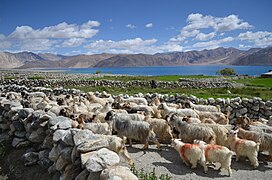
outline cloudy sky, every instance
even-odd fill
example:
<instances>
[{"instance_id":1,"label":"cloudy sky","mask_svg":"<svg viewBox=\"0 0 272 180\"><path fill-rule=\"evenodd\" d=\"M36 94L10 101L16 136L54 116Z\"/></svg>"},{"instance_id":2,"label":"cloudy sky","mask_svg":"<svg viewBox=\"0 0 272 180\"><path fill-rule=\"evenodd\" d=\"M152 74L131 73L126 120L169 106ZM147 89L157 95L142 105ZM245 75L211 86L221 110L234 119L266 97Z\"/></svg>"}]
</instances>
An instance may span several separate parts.
<instances>
[{"instance_id":1,"label":"cloudy sky","mask_svg":"<svg viewBox=\"0 0 272 180\"><path fill-rule=\"evenodd\" d=\"M272 0L75 0L0 0L0 51L5 51L16 52L20 51L47 52L70 55L76 54L117 53L146 53L150 54L177 51L186 51L193 50L212 49L218 47L233 47L241 49L248 49L254 47L266 47L272 45L272 25L271 21L272 13Z\"/></svg>"}]
</instances>

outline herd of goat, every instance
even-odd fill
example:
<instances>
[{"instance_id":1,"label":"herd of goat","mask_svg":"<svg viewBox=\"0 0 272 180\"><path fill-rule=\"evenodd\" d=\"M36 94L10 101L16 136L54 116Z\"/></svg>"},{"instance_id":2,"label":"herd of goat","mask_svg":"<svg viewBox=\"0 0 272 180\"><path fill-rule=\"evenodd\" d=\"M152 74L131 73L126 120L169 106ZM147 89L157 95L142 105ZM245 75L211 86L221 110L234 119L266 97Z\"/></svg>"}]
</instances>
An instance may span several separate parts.
<instances>
[{"instance_id":1,"label":"herd of goat","mask_svg":"<svg viewBox=\"0 0 272 180\"><path fill-rule=\"evenodd\" d=\"M178 104L163 102L158 97L154 97L150 103L144 97L134 97L112 96L106 92L98 93L89 92L78 95L47 95L42 92L25 92L20 93L10 92L5 95L8 100L19 100L24 107L55 113L56 115L68 117L74 120L72 124L73 128L88 129L97 134L111 135L116 134L124 139L119 142L115 142L119 139L113 138L109 138L109 146L114 146L114 151L126 158L130 165L134 163L127 152L124 141L128 139L130 147L133 143L132 140L143 143L143 149L147 149L150 142L155 143L159 149L162 143L167 144L171 144L178 152L183 162L188 166L192 168L196 167L198 162L204 168L204 172L208 172L207 163L221 163L221 169L227 169L229 177L232 174L231 167L232 156L235 155L237 162L240 156L246 157L254 168L259 167L258 158L258 152L268 152L270 160L272 159L272 129L267 120L252 120L245 116L238 117L235 124L229 124L229 113L225 114L220 111L220 107L208 105L196 105L189 101L182 104Z\"/></svg>"}]
</instances>

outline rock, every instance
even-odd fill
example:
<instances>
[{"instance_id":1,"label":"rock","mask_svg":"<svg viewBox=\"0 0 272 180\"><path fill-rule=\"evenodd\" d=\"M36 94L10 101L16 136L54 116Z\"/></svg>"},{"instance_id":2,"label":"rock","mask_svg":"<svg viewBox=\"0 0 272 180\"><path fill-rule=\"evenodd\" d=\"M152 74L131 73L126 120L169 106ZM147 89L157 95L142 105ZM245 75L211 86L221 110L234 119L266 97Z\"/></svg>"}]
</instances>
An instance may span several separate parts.
<instances>
[{"instance_id":1,"label":"rock","mask_svg":"<svg viewBox=\"0 0 272 180\"><path fill-rule=\"evenodd\" d=\"M43 142L46 136L45 130L41 127L31 133L29 137L28 136L29 141L33 142L34 143L39 143Z\"/></svg>"},{"instance_id":2,"label":"rock","mask_svg":"<svg viewBox=\"0 0 272 180\"><path fill-rule=\"evenodd\" d=\"M255 111L259 111L259 104L254 104L251 109Z\"/></svg>"},{"instance_id":3,"label":"rock","mask_svg":"<svg viewBox=\"0 0 272 180\"><path fill-rule=\"evenodd\" d=\"M11 137L6 133L0 133L0 143L8 141L12 140L11 139Z\"/></svg>"},{"instance_id":4,"label":"rock","mask_svg":"<svg viewBox=\"0 0 272 180\"><path fill-rule=\"evenodd\" d=\"M103 138L103 136L100 136L96 135L95 137L97 138L90 140L87 142L85 142L77 146L77 150L80 152L88 152L100 149L106 147L110 146L109 145L108 141Z\"/></svg>"},{"instance_id":5,"label":"rock","mask_svg":"<svg viewBox=\"0 0 272 180\"><path fill-rule=\"evenodd\" d=\"M54 162L57 161L57 160L59 157L61 153L61 152L65 147L61 144L57 144L57 145L55 144L51 150L49 154L49 159Z\"/></svg>"},{"instance_id":6,"label":"rock","mask_svg":"<svg viewBox=\"0 0 272 180\"><path fill-rule=\"evenodd\" d=\"M243 109L239 110L239 113L242 115L246 114L248 110L246 109L248 108L241 108Z\"/></svg>"},{"instance_id":7,"label":"rock","mask_svg":"<svg viewBox=\"0 0 272 180\"><path fill-rule=\"evenodd\" d=\"M63 142L68 146L74 146L73 138L70 130L66 130L58 129L60 130L56 130L53 135L53 142L55 142L55 143L61 140Z\"/></svg>"},{"instance_id":8,"label":"rock","mask_svg":"<svg viewBox=\"0 0 272 180\"><path fill-rule=\"evenodd\" d=\"M66 136L69 130L65 130L59 129L60 130L56 130L53 134L53 142L56 143L64 137Z\"/></svg>"},{"instance_id":9,"label":"rock","mask_svg":"<svg viewBox=\"0 0 272 180\"><path fill-rule=\"evenodd\" d=\"M107 168L102 171L100 176L100 180L110 180L114 179L127 180L138 180L137 176L136 176L132 173L128 167L120 166L114 166Z\"/></svg>"},{"instance_id":10,"label":"rock","mask_svg":"<svg viewBox=\"0 0 272 180\"><path fill-rule=\"evenodd\" d=\"M25 131L24 125L20 122L18 121L13 121L12 123L16 131Z\"/></svg>"},{"instance_id":11,"label":"rock","mask_svg":"<svg viewBox=\"0 0 272 180\"><path fill-rule=\"evenodd\" d=\"M9 125L5 123L0 123L0 129L4 130L8 130L9 129Z\"/></svg>"},{"instance_id":12,"label":"rock","mask_svg":"<svg viewBox=\"0 0 272 180\"><path fill-rule=\"evenodd\" d=\"M80 167L80 165L76 164L70 164L66 166L64 171L62 175L63 179L71 180L76 178L77 176L82 170Z\"/></svg>"},{"instance_id":13,"label":"rock","mask_svg":"<svg viewBox=\"0 0 272 180\"><path fill-rule=\"evenodd\" d=\"M15 131L14 135L17 137L21 138L25 138L26 136L26 132L24 131Z\"/></svg>"},{"instance_id":14,"label":"rock","mask_svg":"<svg viewBox=\"0 0 272 180\"><path fill-rule=\"evenodd\" d=\"M66 166L70 163L64 159L63 156L59 156L58 160L56 162L56 170L61 171L66 167L64 166Z\"/></svg>"},{"instance_id":15,"label":"rock","mask_svg":"<svg viewBox=\"0 0 272 180\"><path fill-rule=\"evenodd\" d=\"M86 169L90 172L98 172L103 170L104 169L117 164L120 163L120 159L118 155L116 153L105 148L103 148L99 150L91 153L88 160L87 161L85 165Z\"/></svg>"},{"instance_id":16,"label":"rock","mask_svg":"<svg viewBox=\"0 0 272 180\"><path fill-rule=\"evenodd\" d=\"M87 180L96 180L100 179L100 177L101 171L97 172L90 172L88 177Z\"/></svg>"},{"instance_id":17,"label":"rock","mask_svg":"<svg viewBox=\"0 0 272 180\"><path fill-rule=\"evenodd\" d=\"M53 162L51 161L47 158L43 158L39 160L38 163L40 166L46 169L50 167L51 165L52 167Z\"/></svg>"},{"instance_id":18,"label":"rock","mask_svg":"<svg viewBox=\"0 0 272 180\"><path fill-rule=\"evenodd\" d=\"M19 138L15 137L14 139L13 137L12 145L13 147L17 147L19 143L26 141L26 139L24 138Z\"/></svg>"},{"instance_id":19,"label":"rock","mask_svg":"<svg viewBox=\"0 0 272 180\"><path fill-rule=\"evenodd\" d=\"M89 158L93 153L94 152L88 152L86 153L81 153L80 156L81 162L83 166L85 165Z\"/></svg>"},{"instance_id":20,"label":"rock","mask_svg":"<svg viewBox=\"0 0 272 180\"><path fill-rule=\"evenodd\" d=\"M88 178L89 174L89 173L85 168L83 171L76 176L75 180L86 180Z\"/></svg>"},{"instance_id":21,"label":"rock","mask_svg":"<svg viewBox=\"0 0 272 180\"><path fill-rule=\"evenodd\" d=\"M72 127L72 122L74 122L70 119L66 117L60 116L58 116L54 118L51 118L48 122L50 129L56 131L54 130L61 129L68 129Z\"/></svg>"},{"instance_id":22,"label":"rock","mask_svg":"<svg viewBox=\"0 0 272 180\"><path fill-rule=\"evenodd\" d=\"M264 104L268 107L272 107L272 101L268 101Z\"/></svg>"},{"instance_id":23,"label":"rock","mask_svg":"<svg viewBox=\"0 0 272 180\"><path fill-rule=\"evenodd\" d=\"M33 112L35 111L31 108L22 108L24 109L20 109L18 112L18 113L21 118L24 118L29 117L27 116Z\"/></svg>"},{"instance_id":24,"label":"rock","mask_svg":"<svg viewBox=\"0 0 272 180\"><path fill-rule=\"evenodd\" d=\"M75 146L73 146L73 151L72 149L71 157L72 163L76 163L74 162L76 161L79 156L80 158L80 154L77 150L77 147Z\"/></svg>"},{"instance_id":25,"label":"rock","mask_svg":"<svg viewBox=\"0 0 272 180\"><path fill-rule=\"evenodd\" d=\"M213 98L208 98L208 103L211 104L215 103L215 99Z\"/></svg>"},{"instance_id":26,"label":"rock","mask_svg":"<svg viewBox=\"0 0 272 180\"><path fill-rule=\"evenodd\" d=\"M88 142L90 140L95 140L100 138L101 136L96 135L91 132L93 131L87 130L81 130L77 132L76 133L73 137L75 145L76 146L77 146L85 142Z\"/></svg>"},{"instance_id":27,"label":"rock","mask_svg":"<svg viewBox=\"0 0 272 180\"><path fill-rule=\"evenodd\" d=\"M39 153L35 152L27 152L29 153L25 153L22 157L25 166L29 166L37 164L37 163L39 160Z\"/></svg>"},{"instance_id":28,"label":"rock","mask_svg":"<svg viewBox=\"0 0 272 180\"><path fill-rule=\"evenodd\" d=\"M61 151L60 157L61 156L62 156L64 160L70 163L72 163L72 159L71 158L73 147L67 147L65 148Z\"/></svg>"}]
</instances>

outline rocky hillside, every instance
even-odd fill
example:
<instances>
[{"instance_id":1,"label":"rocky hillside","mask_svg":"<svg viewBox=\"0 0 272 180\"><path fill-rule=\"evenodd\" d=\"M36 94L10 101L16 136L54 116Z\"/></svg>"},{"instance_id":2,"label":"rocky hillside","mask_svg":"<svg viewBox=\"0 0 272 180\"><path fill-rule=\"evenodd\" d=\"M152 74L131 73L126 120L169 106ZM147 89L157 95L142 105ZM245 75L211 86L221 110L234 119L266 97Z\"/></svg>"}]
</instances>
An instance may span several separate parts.
<instances>
[{"instance_id":1,"label":"rocky hillside","mask_svg":"<svg viewBox=\"0 0 272 180\"><path fill-rule=\"evenodd\" d=\"M250 54L245 55L239 58L232 63L234 65L267 65L272 65L272 47L268 47L268 48L261 49Z\"/></svg>"},{"instance_id":2,"label":"rocky hillside","mask_svg":"<svg viewBox=\"0 0 272 180\"><path fill-rule=\"evenodd\" d=\"M215 49L198 51L179 52L165 53L158 53L153 55L145 54L106 54L106 53L91 55L84 55L66 56L47 53L40 54L35 54L31 52L22 52L18 53L0 52L0 66L3 68L78 68L101 67L122 67L157 66L171 66L194 65L230 65L272 65L272 48L270 47L261 49L259 48L254 48L247 51L244 51L233 48L224 48L220 47Z\"/></svg>"}]
</instances>

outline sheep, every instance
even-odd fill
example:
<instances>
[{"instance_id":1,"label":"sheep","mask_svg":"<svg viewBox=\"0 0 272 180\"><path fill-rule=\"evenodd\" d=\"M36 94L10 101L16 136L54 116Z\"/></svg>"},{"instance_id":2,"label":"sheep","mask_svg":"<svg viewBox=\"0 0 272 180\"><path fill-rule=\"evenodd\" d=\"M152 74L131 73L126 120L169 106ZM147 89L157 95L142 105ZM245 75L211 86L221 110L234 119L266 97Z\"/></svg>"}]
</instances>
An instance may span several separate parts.
<instances>
[{"instance_id":1,"label":"sheep","mask_svg":"<svg viewBox=\"0 0 272 180\"><path fill-rule=\"evenodd\" d=\"M158 108L160 110L162 110L162 115L165 119L166 115L168 115L170 113L176 113L180 116L189 116L195 118L199 118L199 117L195 111L191 109L180 109L172 108L168 107L166 103L163 103L159 105Z\"/></svg>"},{"instance_id":2,"label":"sheep","mask_svg":"<svg viewBox=\"0 0 272 180\"><path fill-rule=\"evenodd\" d=\"M136 105L138 104L134 105L130 105L130 103L125 103L127 104L124 104L123 108L129 112L136 113L140 111L141 112L146 112L144 113L149 114L154 115L155 114L152 108L146 105Z\"/></svg>"},{"instance_id":3,"label":"sheep","mask_svg":"<svg viewBox=\"0 0 272 180\"><path fill-rule=\"evenodd\" d=\"M189 116L185 116L187 117L182 117L182 121L184 121L188 123L201 123L201 121L197 118L193 118Z\"/></svg>"},{"instance_id":4,"label":"sheep","mask_svg":"<svg viewBox=\"0 0 272 180\"><path fill-rule=\"evenodd\" d=\"M139 105L141 104L144 105L148 105L147 100L145 98L137 97L132 97L125 99L122 97L121 96L117 96L116 101L120 103L128 102L131 103L135 103Z\"/></svg>"},{"instance_id":5,"label":"sheep","mask_svg":"<svg viewBox=\"0 0 272 180\"><path fill-rule=\"evenodd\" d=\"M270 156L269 160L272 161L272 134L256 132L252 131L248 131L241 128L239 128L238 135L239 138L248 139L246 140L251 140L257 143L260 142L260 146L259 150L260 152L264 151L268 151Z\"/></svg>"},{"instance_id":6,"label":"sheep","mask_svg":"<svg viewBox=\"0 0 272 180\"><path fill-rule=\"evenodd\" d=\"M249 118L245 116L241 116L236 119L236 124L244 129L246 129L252 131L257 131L259 132L270 133L271 135L272 131L272 127L267 125L260 122L255 122Z\"/></svg>"},{"instance_id":7,"label":"sheep","mask_svg":"<svg viewBox=\"0 0 272 180\"><path fill-rule=\"evenodd\" d=\"M203 121L208 118L208 119L212 119L215 122L219 124L229 124L229 118L230 112L228 112L226 116L224 113L218 112L212 112L202 111L194 110L197 114L198 115L200 120Z\"/></svg>"},{"instance_id":8,"label":"sheep","mask_svg":"<svg viewBox=\"0 0 272 180\"><path fill-rule=\"evenodd\" d=\"M173 114L172 116L168 118L168 122L172 129L175 127L175 128L179 133L179 138L183 139L181 140L187 143L193 143L193 140L196 139L200 139L210 144L214 144L216 140L216 135L212 129L212 128L205 126L197 126L194 124L189 124L186 122L185 122L178 118L177 114Z\"/></svg>"},{"instance_id":9,"label":"sheep","mask_svg":"<svg viewBox=\"0 0 272 180\"><path fill-rule=\"evenodd\" d=\"M257 143L253 141L244 139L241 139L237 137L237 132L238 134L239 129L235 130L230 130L227 135L228 147L230 147L230 149L236 153L236 161L239 161L239 157L242 156L244 156L248 158L251 163L252 166L253 164L254 169L258 167L259 166L258 157L258 153L260 144L259 142Z\"/></svg>"},{"instance_id":10,"label":"sheep","mask_svg":"<svg viewBox=\"0 0 272 180\"><path fill-rule=\"evenodd\" d=\"M182 160L186 165L187 166L193 168L191 169L196 168L198 160L202 166L203 166L205 174L208 170L208 169L205 162L206 161L205 158L203 151L198 144L188 144L183 142L178 139L172 139L171 145L178 151L180 156Z\"/></svg>"},{"instance_id":11,"label":"sheep","mask_svg":"<svg viewBox=\"0 0 272 180\"><path fill-rule=\"evenodd\" d=\"M231 160L233 153L233 152L228 149L229 148L223 146L217 145L208 144L203 141L199 140L194 140L194 144L199 144L201 149L204 150L205 157L206 161L213 163L217 162L221 164L220 171L222 171L222 169L226 169L228 171L228 175L231 176L232 172L231 167Z\"/></svg>"},{"instance_id":12,"label":"sheep","mask_svg":"<svg viewBox=\"0 0 272 180\"><path fill-rule=\"evenodd\" d=\"M87 95L88 100L92 103L98 103L102 105L102 106L106 106L105 105L108 101L105 99L97 97L91 92L88 92Z\"/></svg>"},{"instance_id":13,"label":"sheep","mask_svg":"<svg viewBox=\"0 0 272 180\"><path fill-rule=\"evenodd\" d=\"M151 127L154 131L157 137L159 137L159 142L170 142L170 141L173 137L171 131L171 129L166 120L162 119L155 118L151 118L151 115L147 115L144 120L144 121L149 123Z\"/></svg>"},{"instance_id":14,"label":"sheep","mask_svg":"<svg viewBox=\"0 0 272 180\"><path fill-rule=\"evenodd\" d=\"M156 136L153 130L150 125L146 122L142 121L132 121L128 119L124 118L121 117L123 116L117 116L116 114L112 114L105 118L108 121L112 122L112 126L113 130L117 131L118 136L120 137L125 136L128 138L129 138L129 143L131 147L132 143L132 139L138 140L145 144L144 145L142 149L147 149L149 145L148 142L150 141L156 143L158 149L159 147L160 149L160 144L156 138Z\"/></svg>"},{"instance_id":15,"label":"sheep","mask_svg":"<svg viewBox=\"0 0 272 180\"><path fill-rule=\"evenodd\" d=\"M185 103L185 107L188 108L190 108L200 111L217 112L221 112L220 106L204 105L198 105L194 104L190 101L189 101Z\"/></svg>"}]
</instances>

